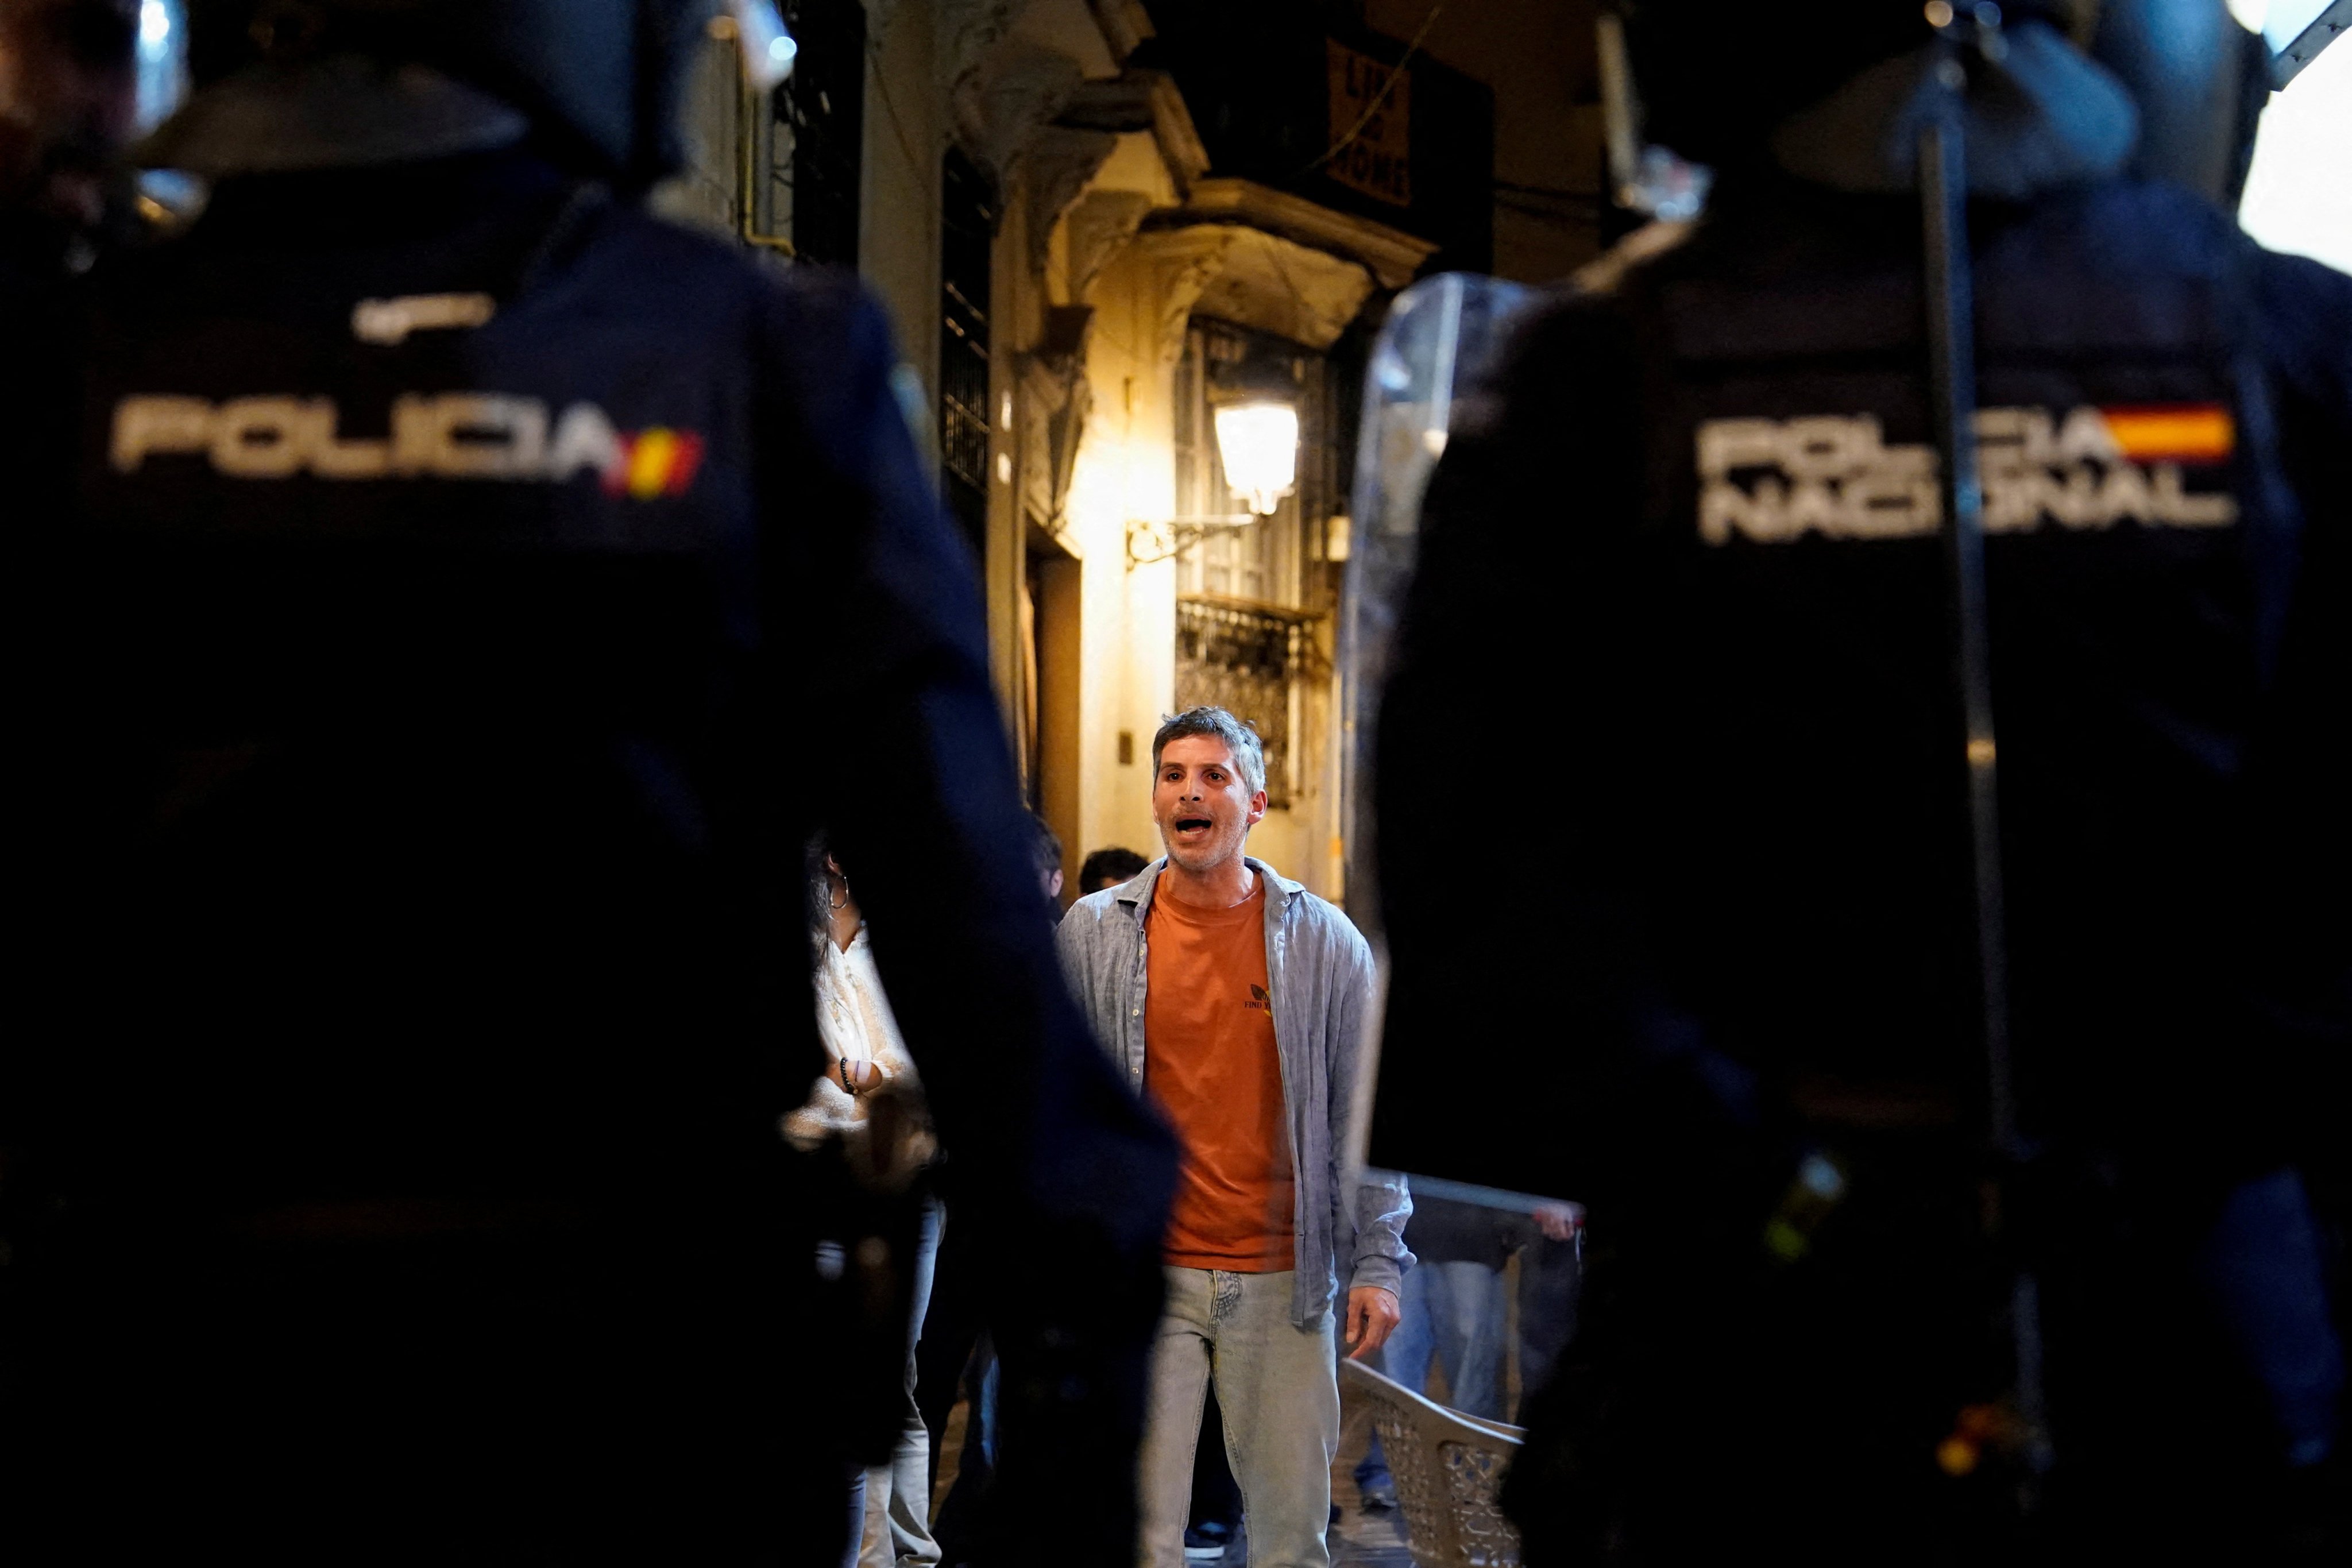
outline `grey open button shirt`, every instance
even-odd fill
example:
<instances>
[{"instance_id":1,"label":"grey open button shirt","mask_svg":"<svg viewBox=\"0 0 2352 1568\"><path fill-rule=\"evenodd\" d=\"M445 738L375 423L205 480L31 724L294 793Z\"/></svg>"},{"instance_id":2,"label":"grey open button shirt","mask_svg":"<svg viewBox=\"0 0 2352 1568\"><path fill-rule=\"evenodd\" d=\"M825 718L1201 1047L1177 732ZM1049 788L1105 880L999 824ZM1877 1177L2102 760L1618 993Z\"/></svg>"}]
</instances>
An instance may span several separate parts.
<instances>
[{"instance_id":1,"label":"grey open button shirt","mask_svg":"<svg viewBox=\"0 0 2352 1568\"><path fill-rule=\"evenodd\" d=\"M1267 966L1295 1174L1295 1283L1291 1321L1301 1330L1313 1327L1331 1306L1339 1283L1398 1290L1403 1271L1413 1261L1402 1235L1412 1205L1402 1176L1354 1180L1342 1167L1374 990L1374 968L1369 946L1341 911L1254 858L1244 858L1264 884ZM1080 899L1061 922L1056 942L1069 982L1096 1034L1139 1096L1143 1089L1146 1055L1144 1024L1148 966L1146 922L1164 857L1125 884Z\"/></svg>"}]
</instances>

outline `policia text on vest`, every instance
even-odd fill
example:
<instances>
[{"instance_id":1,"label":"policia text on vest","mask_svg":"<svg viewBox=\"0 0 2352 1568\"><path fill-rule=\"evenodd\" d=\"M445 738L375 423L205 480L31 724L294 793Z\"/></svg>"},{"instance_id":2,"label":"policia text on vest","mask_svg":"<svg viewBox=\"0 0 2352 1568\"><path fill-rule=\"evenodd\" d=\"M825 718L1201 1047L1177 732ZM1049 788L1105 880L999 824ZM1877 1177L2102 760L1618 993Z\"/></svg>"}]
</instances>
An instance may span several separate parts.
<instances>
[{"instance_id":1,"label":"policia text on vest","mask_svg":"<svg viewBox=\"0 0 2352 1568\"><path fill-rule=\"evenodd\" d=\"M2020 407L1980 408L1975 417L1988 531L2023 531L2051 521L2067 530L2099 530L2125 521L2171 528L2225 528L2238 520L2225 469L2236 445L2231 415L2218 404L2183 404L2131 407L2079 406L2063 411ZM1735 535L1759 542L1788 542L1811 532L1837 540L1931 537L1940 525L1936 450L1927 445L1887 445L1876 416L1864 414L1790 419L1741 418L1704 421L1696 437L1701 538L1709 544L1727 544Z\"/></svg>"},{"instance_id":2,"label":"policia text on vest","mask_svg":"<svg viewBox=\"0 0 2352 1568\"><path fill-rule=\"evenodd\" d=\"M248 395L219 403L185 395L131 395L115 405L110 443L110 463L119 473L135 473L152 459L194 457L226 478L285 480L304 474L329 480L436 479L564 482L584 472L597 477L608 493L645 500L687 493L700 466L705 442L700 433L659 427L624 432L593 402L572 402L558 414L541 398L469 392L402 395L392 404L387 436L356 438L341 434L347 420L333 401L320 396Z\"/></svg>"}]
</instances>

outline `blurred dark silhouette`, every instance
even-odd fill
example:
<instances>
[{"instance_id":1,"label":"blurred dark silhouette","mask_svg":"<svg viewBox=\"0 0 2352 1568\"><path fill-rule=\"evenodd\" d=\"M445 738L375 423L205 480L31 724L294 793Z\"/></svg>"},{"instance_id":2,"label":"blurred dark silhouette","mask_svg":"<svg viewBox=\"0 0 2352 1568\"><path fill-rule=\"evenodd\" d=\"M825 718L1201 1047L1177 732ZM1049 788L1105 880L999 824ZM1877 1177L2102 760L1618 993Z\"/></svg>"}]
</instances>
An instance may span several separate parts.
<instances>
[{"instance_id":1,"label":"blurred dark silhouette","mask_svg":"<svg viewBox=\"0 0 2352 1568\"><path fill-rule=\"evenodd\" d=\"M2291 1559L2326 1540L2344 1368L2324 1282L2331 1214L2309 1199L2342 1164L2347 1031L2347 538L2352 499L2352 279L2254 248L2226 215L2180 185L2125 178L2140 115L2124 84L2076 51L2064 6L1932 7L1962 37L1937 37L1917 5L1845 0L1796 11L1658 0L1626 9L1653 138L1718 169L1713 210L1544 303L1461 405L1426 503L1420 568L1379 727L1381 902L1393 961L1372 1163L1590 1204L1587 1291L1578 1338L1541 1395L1507 1497L1531 1562L1691 1562L1777 1549L1818 1562L2076 1561L2118 1551ZM1965 157L1981 467L2011 1026L2023 1137L2000 1146L1982 1036L1968 787L1962 722L1931 410L1917 144L1947 101ZM1549 825L1545 874L1482 886L1466 919L1459 855L1428 826L1427 757L1451 737L1507 735L1557 761L1484 773L1480 814ZM1472 1118L1431 1115L1461 1093L1465 1041L1501 1093Z\"/></svg>"},{"instance_id":2,"label":"blurred dark silhouette","mask_svg":"<svg viewBox=\"0 0 2352 1568\"><path fill-rule=\"evenodd\" d=\"M37 929L14 950L0 1136L10 1152L1 1427L14 1561L47 1561L45 1530L70 1526L76 1558L219 1541L262 1563L388 1556L837 1562L845 1468L880 1457L902 1419L913 1208L892 1172L796 1153L777 1130L817 1073L798 849L817 821L834 831L973 1225L1023 1238L1022 1264L981 1281L1004 1375L1013 1552L1026 1560L1123 1562L1171 1149L1096 1052L1055 970L1019 795L990 691L978 593L888 387L897 355L878 310L848 279L809 270L779 282L734 249L652 220L635 198L669 163L677 76L709 0L197 0L189 103L149 151L214 183L210 206L184 237L97 267L74 318L78 353L39 393L79 428L26 463L73 477L70 516L14 509L12 888Z\"/></svg>"},{"instance_id":3,"label":"blurred dark silhouette","mask_svg":"<svg viewBox=\"0 0 2352 1568\"><path fill-rule=\"evenodd\" d=\"M14 276L18 288L37 276L88 267L95 253L89 238L112 220L122 222L121 152L133 135L138 100L134 55L139 0L0 0L0 281Z\"/></svg>"}]
</instances>

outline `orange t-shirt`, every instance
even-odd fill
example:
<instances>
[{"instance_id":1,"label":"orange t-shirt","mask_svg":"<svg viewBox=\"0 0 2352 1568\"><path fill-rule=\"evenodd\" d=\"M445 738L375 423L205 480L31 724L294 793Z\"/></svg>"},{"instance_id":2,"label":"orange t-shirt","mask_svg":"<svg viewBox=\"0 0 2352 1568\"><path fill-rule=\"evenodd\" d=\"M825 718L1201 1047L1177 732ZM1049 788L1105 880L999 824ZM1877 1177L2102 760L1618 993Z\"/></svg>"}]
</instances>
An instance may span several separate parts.
<instances>
[{"instance_id":1,"label":"orange t-shirt","mask_svg":"<svg viewBox=\"0 0 2352 1568\"><path fill-rule=\"evenodd\" d=\"M1265 946L1265 896L1262 879L1249 900L1229 910L1202 909L1174 899L1163 876L1148 913L1145 1090L1172 1122L1183 1148L1179 1182L1164 1244L1166 1261L1180 1268L1271 1273L1294 1267L1294 1179Z\"/></svg>"}]
</instances>

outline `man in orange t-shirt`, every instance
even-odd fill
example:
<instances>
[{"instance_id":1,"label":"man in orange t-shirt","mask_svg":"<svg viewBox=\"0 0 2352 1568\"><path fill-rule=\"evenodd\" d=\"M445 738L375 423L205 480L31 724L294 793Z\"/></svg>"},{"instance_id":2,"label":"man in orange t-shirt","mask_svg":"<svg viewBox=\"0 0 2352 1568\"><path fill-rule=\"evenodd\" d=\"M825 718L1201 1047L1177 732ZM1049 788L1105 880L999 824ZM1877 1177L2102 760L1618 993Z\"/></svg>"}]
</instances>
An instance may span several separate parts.
<instances>
[{"instance_id":1,"label":"man in orange t-shirt","mask_svg":"<svg viewBox=\"0 0 2352 1568\"><path fill-rule=\"evenodd\" d=\"M1169 854L1128 882L1080 900L1059 930L1064 964L1101 1038L1178 1132L1184 1155L1164 1245L1168 1295L1154 1359L1139 1478L1140 1564L1179 1568L1205 1390L1213 1379L1233 1469L1243 1494L1253 1563L1275 1568L1328 1568L1328 1472L1339 1437L1334 1308L1344 1299L1346 1344L1358 1358L1378 1350L1398 1320L1397 1288L1411 1260L1401 1234L1411 1205L1400 1179L1349 1179L1340 1169L1373 980L1369 949L1341 911L1243 853L1248 831L1266 811L1264 752L1255 733L1222 708L1194 708L1167 721L1155 739L1153 811Z\"/></svg>"}]
</instances>

